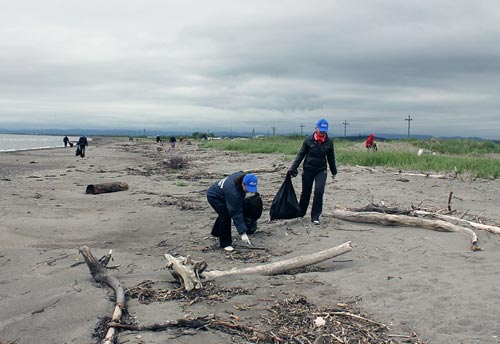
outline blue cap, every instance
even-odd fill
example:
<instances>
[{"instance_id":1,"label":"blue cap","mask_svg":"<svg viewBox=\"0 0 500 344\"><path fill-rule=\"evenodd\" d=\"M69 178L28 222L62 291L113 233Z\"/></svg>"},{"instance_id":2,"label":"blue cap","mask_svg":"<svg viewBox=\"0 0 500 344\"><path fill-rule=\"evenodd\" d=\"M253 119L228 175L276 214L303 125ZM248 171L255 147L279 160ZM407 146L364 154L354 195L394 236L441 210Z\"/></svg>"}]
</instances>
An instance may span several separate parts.
<instances>
[{"instance_id":1,"label":"blue cap","mask_svg":"<svg viewBox=\"0 0 500 344\"><path fill-rule=\"evenodd\" d=\"M243 184L244 184L247 191L250 192L254 193L257 192L257 182L258 184L257 177L254 175L252 174L248 174L244 176L243 180Z\"/></svg>"},{"instance_id":2,"label":"blue cap","mask_svg":"<svg viewBox=\"0 0 500 344\"><path fill-rule=\"evenodd\" d=\"M316 122L316 128L321 132L328 132L328 121L325 119L321 119Z\"/></svg>"}]
</instances>

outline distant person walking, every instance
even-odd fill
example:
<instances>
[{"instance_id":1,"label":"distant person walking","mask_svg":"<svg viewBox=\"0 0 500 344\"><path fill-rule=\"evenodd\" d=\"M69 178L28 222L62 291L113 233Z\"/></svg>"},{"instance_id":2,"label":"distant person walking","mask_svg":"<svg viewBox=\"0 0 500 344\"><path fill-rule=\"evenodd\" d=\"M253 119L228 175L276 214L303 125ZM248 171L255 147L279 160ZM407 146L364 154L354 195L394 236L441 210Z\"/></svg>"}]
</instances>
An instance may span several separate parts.
<instances>
[{"instance_id":1,"label":"distant person walking","mask_svg":"<svg viewBox=\"0 0 500 344\"><path fill-rule=\"evenodd\" d=\"M70 141L68 137L69 136L65 136L63 139L64 147L68 147L66 146L70 145L70 147L73 147L73 145Z\"/></svg>"},{"instance_id":2,"label":"distant person walking","mask_svg":"<svg viewBox=\"0 0 500 344\"><path fill-rule=\"evenodd\" d=\"M175 148L176 142L176 138L175 136L171 136L169 140L170 146L171 148Z\"/></svg>"},{"instance_id":3,"label":"distant person walking","mask_svg":"<svg viewBox=\"0 0 500 344\"><path fill-rule=\"evenodd\" d=\"M156 143L160 143L161 139L160 135L157 135L156 138Z\"/></svg>"},{"instance_id":4,"label":"distant person walking","mask_svg":"<svg viewBox=\"0 0 500 344\"><path fill-rule=\"evenodd\" d=\"M251 244L247 234L251 234L245 222L244 214L245 198L247 192L257 193L257 177L252 174L248 174L240 171L232 174L229 176L214 183L207 191L207 199L209 203L218 215L211 232L214 236L219 237L220 247L229 252L235 250L232 246L231 225L232 220L242 240L248 244Z\"/></svg>"},{"instance_id":5,"label":"distant person walking","mask_svg":"<svg viewBox=\"0 0 500 344\"><path fill-rule=\"evenodd\" d=\"M370 153L372 149L376 151L378 150L378 148L376 142L374 142L374 134L370 134L368 138L367 138L365 142L365 146L367 149L368 153Z\"/></svg>"},{"instance_id":6,"label":"distant person walking","mask_svg":"<svg viewBox=\"0 0 500 344\"><path fill-rule=\"evenodd\" d=\"M305 139L299 152L294 162L288 172L293 178L298 175L298 167L304 159L302 179L302 190L299 203L302 218L306 214L312 192L313 182L314 184L314 192L313 203L311 211L311 220L313 224L319 225L323 206L323 196L327 178L327 161L333 178L336 178L337 172L334 150L334 145L332 139L328 137L328 121L325 119L321 119L316 122L316 128L313 134L309 136Z\"/></svg>"},{"instance_id":7,"label":"distant person walking","mask_svg":"<svg viewBox=\"0 0 500 344\"><path fill-rule=\"evenodd\" d=\"M86 135L82 135L79 139L77 143L76 156L80 155L82 158L85 157L85 149L87 145L88 147L88 141Z\"/></svg>"}]
</instances>

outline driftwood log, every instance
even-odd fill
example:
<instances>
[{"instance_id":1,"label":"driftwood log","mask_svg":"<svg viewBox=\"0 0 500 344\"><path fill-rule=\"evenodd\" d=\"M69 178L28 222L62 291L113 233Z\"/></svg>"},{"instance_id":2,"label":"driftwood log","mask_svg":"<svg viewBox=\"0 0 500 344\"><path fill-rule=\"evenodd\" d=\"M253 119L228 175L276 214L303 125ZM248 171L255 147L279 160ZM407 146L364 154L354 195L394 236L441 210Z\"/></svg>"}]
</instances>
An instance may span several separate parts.
<instances>
[{"instance_id":1,"label":"driftwood log","mask_svg":"<svg viewBox=\"0 0 500 344\"><path fill-rule=\"evenodd\" d=\"M479 230L483 230L492 233L496 234L500 234L500 227L479 223L459 218L453 216L435 213L430 212L421 210L414 210L410 212L418 216L428 217L435 218L445 221L457 224L463 226L469 226L475 229Z\"/></svg>"},{"instance_id":2,"label":"driftwood log","mask_svg":"<svg viewBox=\"0 0 500 344\"><path fill-rule=\"evenodd\" d=\"M187 258L183 257L177 258L173 256L168 254L164 254L164 256L167 261L168 262L166 266L170 271L173 277L177 279L181 284L182 287L188 292L194 289L201 289L202 285L199 275L204 271L208 264L204 260L198 261L194 261L188 256Z\"/></svg>"},{"instance_id":3,"label":"driftwood log","mask_svg":"<svg viewBox=\"0 0 500 344\"><path fill-rule=\"evenodd\" d=\"M431 220L405 215L388 214L376 212L358 212L336 209L330 214L324 214L324 216L329 216L348 221L362 223L372 223L387 226L398 226L396 225L419 227L427 229L445 232L463 232L470 236L471 243L471 250L476 251L481 249L478 245L478 238L474 231L470 228L457 225L441 220Z\"/></svg>"},{"instance_id":4,"label":"driftwood log","mask_svg":"<svg viewBox=\"0 0 500 344\"><path fill-rule=\"evenodd\" d=\"M122 312L125 307L125 296L124 289L118 279L114 276L109 274L106 267L111 259L112 250L105 256L98 260L93 255L89 248L87 246L83 246L78 250L83 256L93 278L95 282L105 284L112 288L114 290L116 298L115 307L111 321L115 323L119 322L122 316ZM115 327L109 327L105 337L102 341L102 344L111 344L115 342L117 331Z\"/></svg>"},{"instance_id":5,"label":"driftwood log","mask_svg":"<svg viewBox=\"0 0 500 344\"><path fill-rule=\"evenodd\" d=\"M111 183L94 184L88 185L86 189L86 194L97 194L115 192L128 190L128 184L127 184L123 182L109 182Z\"/></svg>"},{"instance_id":6,"label":"driftwood log","mask_svg":"<svg viewBox=\"0 0 500 344\"><path fill-rule=\"evenodd\" d=\"M446 179L450 178L448 176L441 174L420 173L415 173L398 171L400 172L394 174L396 175L415 176L429 178ZM454 173L453 179L457 177L456 176Z\"/></svg>"},{"instance_id":7,"label":"driftwood log","mask_svg":"<svg viewBox=\"0 0 500 344\"><path fill-rule=\"evenodd\" d=\"M212 280L226 275L249 274L271 275L280 274L291 270L300 268L318 263L346 253L352 250L351 242L347 242L338 246L308 255L304 255L277 262L250 267L220 271L216 270L205 272L206 264L204 261L192 261L188 258L181 257L177 258L167 254L163 255L167 261L167 266L171 271L172 275L176 278L187 291L202 288L202 279L207 280Z\"/></svg>"},{"instance_id":8,"label":"driftwood log","mask_svg":"<svg viewBox=\"0 0 500 344\"><path fill-rule=\"evenodd\" d=\"M384 205L379 205L371 203L363 207L343 209L341 210L347 210L355 212L376 212L388 214L406 215L427 218L433 218L449 222L453 224L474 229L486 231L495 234L500 235L500 227L476 222L453 216L419 209L403 209L395 207L387 207ZM451 191L448 197L448 209L451 209L451 202L453 191Z\"/></svg>"}]
</instances>

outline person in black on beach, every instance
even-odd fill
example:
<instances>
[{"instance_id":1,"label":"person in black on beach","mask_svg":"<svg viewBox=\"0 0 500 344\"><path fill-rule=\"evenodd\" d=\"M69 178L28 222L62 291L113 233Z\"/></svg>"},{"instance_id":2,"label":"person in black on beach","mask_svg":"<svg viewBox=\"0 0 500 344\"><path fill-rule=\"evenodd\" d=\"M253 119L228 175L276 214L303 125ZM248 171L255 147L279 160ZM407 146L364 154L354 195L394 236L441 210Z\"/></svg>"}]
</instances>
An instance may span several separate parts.
<instances>
[{"instance_id":1,"label":"person in black on beach","mask_svg":"<svg viewBox=\"0 0 500 344\"><path fill-rule=\"evenodd\" d=\"M64 147L67 147L69 143L70 146L71 145L72 148L72 144L67 136L66 135L63 139Z\"/></svg>"},{"instance_id":2,"label":"person in black on beach","mask_svg":"<svg viewBox=\"0 0 500 344\"><path fill-rule=\"evenodd\" d=\"M327 161L333 178L337 175L333 141L327 136L328 128L328 123L326 119L319 119L316 124L316 128L314 133L305 139L299 152L294 162L287 172L293 177L297 176L298 172L298 167L304 159L302 179L302 192L300 198L299 205L301 209L302 217L306 214L311 195L313 184L314 182L314 192L313 203L311 211L311 220L313 224L318 225L320 224L319 218L322 212L323 204L323 196L327 178Z\"/></svg>"},{"instance_id":3,"label":"person in black on beach","mask_svg":"<svg viewBox=\"0 0 500 344\"><path fill-rule=\"evenodd\" d=\"M88 141L86 135L82 135L77 143L77 145L76 156L80 155L82 158L85 157L85 147L88 146Z\"/></svg>"}]
</instances>

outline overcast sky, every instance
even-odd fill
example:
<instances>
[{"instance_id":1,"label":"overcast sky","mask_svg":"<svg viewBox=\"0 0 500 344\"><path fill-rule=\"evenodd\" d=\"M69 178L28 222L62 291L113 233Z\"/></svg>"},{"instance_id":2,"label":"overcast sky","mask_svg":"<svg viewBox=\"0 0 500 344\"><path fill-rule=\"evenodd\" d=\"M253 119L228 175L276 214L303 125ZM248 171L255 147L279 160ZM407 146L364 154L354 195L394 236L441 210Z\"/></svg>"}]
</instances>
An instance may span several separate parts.
<instances>
[{"instance_id":1,"label":"overcast sky","mask_svg":"<svg viewBox=\"0 0 500 344\"><path fill-rule=\"evenodd\" d=\"M219 131L272 131L273 125L278 133L291 132L312 131L316 120L323 117L329 120L332 134L342 136L344 131L343 121L348 121L347 134L374 133L407 134L407 116L411 115L411 133L444 136L460 135L500 139L500 1L424 0L345 0L250 1L82 0L0 0L0 128L122 128L156 130Z\"/></svg>"}]
</instances>

